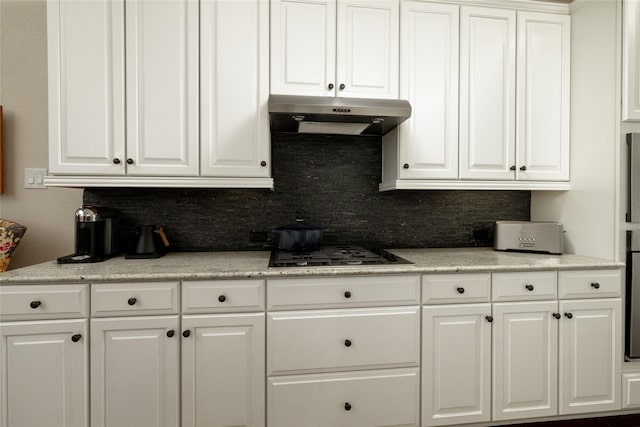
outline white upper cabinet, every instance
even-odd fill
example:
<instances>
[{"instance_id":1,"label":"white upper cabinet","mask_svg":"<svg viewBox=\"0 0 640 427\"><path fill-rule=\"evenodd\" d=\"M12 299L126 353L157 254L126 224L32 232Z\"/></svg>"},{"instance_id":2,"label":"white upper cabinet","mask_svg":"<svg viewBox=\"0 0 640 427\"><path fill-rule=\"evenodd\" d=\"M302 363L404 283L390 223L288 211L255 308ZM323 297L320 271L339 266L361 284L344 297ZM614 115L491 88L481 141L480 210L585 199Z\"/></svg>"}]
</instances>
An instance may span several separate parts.
<instances>
[{"instance_id":1,"label":"white upper cabinet","mask_svg":"<svg viewBox=\"0 0 640 427\"><path fill-rule=\"evenodd\" d=\"M125 0L126 30L127 144L127 173L131 175L193 176L198 175L198 0L149 1L145 0L131 1Z\"/></svg>"},{"instance_id":2,"label":"white upper cabinet","mask_svg":"<svg viewBox=\"0 0 640 427\"><path fill-rule=\"evenodd\" d=\"M398 98L398 88L399 0L271 0L271 93L320 96L337 96L371 98Z\"/></svg>"},{"instance_id":3,"label":"white upper cabinet","mask_svg":"<svg viewBox=\"0 0 640 427\"><path fill-rule=\"evenodd\" d=\"M569 123L570 83L570 17L566 15L545 14L530 12L518 12L517 112L517 167L516 176L518 180L569 181Z\"/></svg>"},{"instance_id":4,"label":"white upper cabinet","mask_svg":"<svg viewBox=\"0 0 640 427\"><path fill-rule=\"evenodd\" d=\"M623 103L622 112L622 119L625 121L636 121L640 120L640 19L640 2L631 0L623 2L623 25L624 29L623 34L623 86L622 99Z\"/></svg>"},{"instance_id":5,"label":"white upper cabinet","mask_svg":"<svg viewBox=\"0 0 640 427\"><path fill-rule=\"evenodd\" d=\"M507 180L514 178L515 150L516 30L516 12L512 10L466 7L462 7L461 13L460 78L460 178L467 179Z\"/></svg>"},{"instance_id":6,"label":"white upper cabinet","mask_svg":"<svg viewBox=\"0 0 640 427\"><path fill-rule=\"evenodd\" d=\"M418 1L403 1L401 5L401 19L402 23L400 52L401 64L400 97L409 101L413 109L411 118L399 127L399 161L404 166L398 171L401 179L428 178L456 178L458 174L458 58L459 6L455 5L429 3Z\"/></svg>"},{"instance_id":7,"label":"white upper cabinet","mask_svg":"<svg viewBox=\"0 0 640 427\"><path fill-rule=\"evenodd\" d=\"M407 0L401 4L400 55L400 97L409 100L413 108L412 117L383 138L383 166L381 191L397 189L474 189L569 190L569 104L570 18L566 5L536 5L540 12Z\"/></svg>"},{"instance_id":8,"label":"white upper cabinet","mask_svg":"<svg viewBox=\"0 0 640 427\"><path fill-rule=\"evenodd\" d=\"M200 128L201 148L201 172L203 176L222 177L270 177L270 139L267 103L269 92L268 74L269 70L269 3L261 0L234 1L200 0L200 65L201 83L200 94L201 116Z\"/></svg>"},{"instance_id":9,"label":"white upper cabinet","mask_svg":"<svg viewBox=\"0 0 640 427\"><path fill-rule=\"evenodd\" d=\"M124 1L106 0L73 2L54 0L47 2L48 25L49 121L49 173L122 175L125 171L123 164L125 150L124 59Z\"/></svg>"}]
</instances>

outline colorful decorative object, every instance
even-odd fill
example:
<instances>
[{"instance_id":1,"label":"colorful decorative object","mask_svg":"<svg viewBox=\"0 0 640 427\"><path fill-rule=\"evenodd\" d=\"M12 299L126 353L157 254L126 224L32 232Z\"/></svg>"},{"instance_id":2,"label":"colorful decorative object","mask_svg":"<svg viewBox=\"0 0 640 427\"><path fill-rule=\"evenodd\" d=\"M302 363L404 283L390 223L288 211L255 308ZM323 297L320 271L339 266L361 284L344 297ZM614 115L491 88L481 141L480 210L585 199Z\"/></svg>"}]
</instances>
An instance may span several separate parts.
<instances>
[{"instance_id":1,"label":"colorful decorative object","mask_svg":"<svg viewBox=\"0 0 640 427\"><path fill-rule=\"evenodd\" d=\"M17 246L27 229L28 228L13 221L0 219L0 272L3 272L7 270L11 258Z\"/></svg>"}]
</instances>

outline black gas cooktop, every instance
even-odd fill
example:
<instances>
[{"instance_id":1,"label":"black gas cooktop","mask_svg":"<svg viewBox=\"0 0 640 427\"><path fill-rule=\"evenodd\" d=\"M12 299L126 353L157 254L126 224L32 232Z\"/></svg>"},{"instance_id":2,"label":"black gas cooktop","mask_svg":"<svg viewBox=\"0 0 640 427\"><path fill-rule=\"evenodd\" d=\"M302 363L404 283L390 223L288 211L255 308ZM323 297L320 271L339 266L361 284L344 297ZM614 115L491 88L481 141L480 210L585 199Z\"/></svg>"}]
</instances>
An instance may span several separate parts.
<instances>
[{"instance_id":1,"label":"black gas cooktop","mask_svg":"<svg viewBox=\"0 0 640 427\"><path fill-rule=\"evenodd\" d=\"M297 252L277 250L272 251L269 266L272 267L294 267L317 266L342 266L365 265L382 265L405 264L413 264L413 263L382 249L366 249L359 246L349 245L340 245L338 246L323 246L312 251L305 251Z\"/></svg>"}]
</instances>

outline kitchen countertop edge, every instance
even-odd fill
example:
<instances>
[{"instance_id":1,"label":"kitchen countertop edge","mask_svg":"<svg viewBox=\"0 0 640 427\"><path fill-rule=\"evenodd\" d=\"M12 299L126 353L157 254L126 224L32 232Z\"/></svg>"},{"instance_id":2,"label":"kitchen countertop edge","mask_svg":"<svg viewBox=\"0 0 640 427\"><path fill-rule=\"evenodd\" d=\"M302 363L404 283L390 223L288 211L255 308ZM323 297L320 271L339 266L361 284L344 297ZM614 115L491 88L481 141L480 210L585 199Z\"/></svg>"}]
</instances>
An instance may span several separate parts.
<instances>
[{"instance_id":1,"label":"kitchen countertop edge","mask_svg":"<svg viewBox=\"0 0 640 427\"><path fill-rule=\"evenodd\" d=\"M72 264L60 265L53 261L0 273L0 285L50 283L103 283L107 282L236 279L262 279L309 276L334 276L412 274L495 272L554 270L600 269L624 268L623 262L576 255L553 255L495 251L490 248L448 248L444 249L388 249L393 253L415 263L395 265L275 268L268 267L270 252L264 251L229 252L196 252L170 253L161 258L145 260L126 260L121 256L97 264Z\"/></svg>"}]
</instances>

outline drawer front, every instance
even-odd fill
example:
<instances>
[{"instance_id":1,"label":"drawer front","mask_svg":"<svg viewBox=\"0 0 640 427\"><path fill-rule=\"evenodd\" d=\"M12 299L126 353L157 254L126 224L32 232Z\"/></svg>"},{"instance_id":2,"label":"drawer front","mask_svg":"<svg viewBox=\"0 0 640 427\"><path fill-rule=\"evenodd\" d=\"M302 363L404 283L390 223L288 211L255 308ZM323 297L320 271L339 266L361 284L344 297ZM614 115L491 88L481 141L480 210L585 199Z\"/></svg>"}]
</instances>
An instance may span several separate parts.
<instances>
[{"instance_id":1,"label":"drawer front","mask_svg":"<svg viewBox=\"0 0 640 427\"><path fill-rule=\"evenodd\" d=\"M113 316L179 314L179 282L138 282L140 283L92 284L91 293L91 310L92 316L100 317Z\"/></svg>"},{"instance_id":2,"label":"drawer front","mask_svg":"<svg viewBox=\"0 0 640 427\"><path fill-rule=\"evenodd\" d=\"M419 341L420 319L418 306L407 307L309 311L269 313L267 323L267 374L323 372L356 369L369 369L376 367L418 366L420 351Z\"/></svg>"},{"instance_id":3,"label":"drawer front","mask_svg":"<svg viewBox=\"0 0 640 427\"><path fill-rule=\"evenodd\" d=\"M482 302L490 302L491 278L491 273L481 273L477 274L448 274L426 275L422 276L423 290L423 304L429 304L473 303Z\"/></svg>"},{"instance_id":4,"label":"drawer front","mask_svg":"<svg viewBox=\"0 0 640 427\"><path fill-rule=\"evenodd\" d=\"M184 314L205 313L264 311L264 280L207 280L205 281L186 281L182 283L182 310Z\"/></svg>"},{"instance_id":5,"label":"drawer front","mask_svg":"<svg viewBox=\"0 0 640 427\"><path fill-rule=\"evenodd\" d=\"M621 270L616 269L614 270L591 270L569 271L561 271L558 273L559 287L559 298L563 299L584 298L618 297L621 295L622 281Z\"/></svg>"},{"instance_id":6,"label":"drawer front","mask_svg":"<svg viewBox=\"0 0 640 427\"><path fill-rule=\"evenodd\" d=\"M538 272L492 273L492 291L493 301L524 301L557 299L557 271L540 271Z\"/></svg>"},{"instance_id":7,"label":"drawer front","mask_svg":"<svg viewBox=\"0 0 640 427\"><path fill-rule=\"evenodd\" d=\"M375 426L419 426L419 372L417 368L370 371L279 377L268 378L267 405L268 425L280 427Z\"/></svg>"},{"instance_id":8,"label":"drawer front","mask_svg":"<svg viewBox=\"0 0 640 427\"><path fill-rule=\"evenodd\" d=\"M84 284L62 285L53 284L49 285L13 285L0 287L0 320L29 320L88 317L88 285Z\"/></svg>"},{"instance_id":9,"label":"drawer front","mask_svg":"<svg viewBox=\"0 0 640 427\"><path fill-rule=\"evenodd\" d=\"M308 278L267 280L267 306L269 310L283 310L317 308L339 308L392 305L419 305L420 279L419 275L387 275L381 276Z\"/></svg>"}]
</instances>

